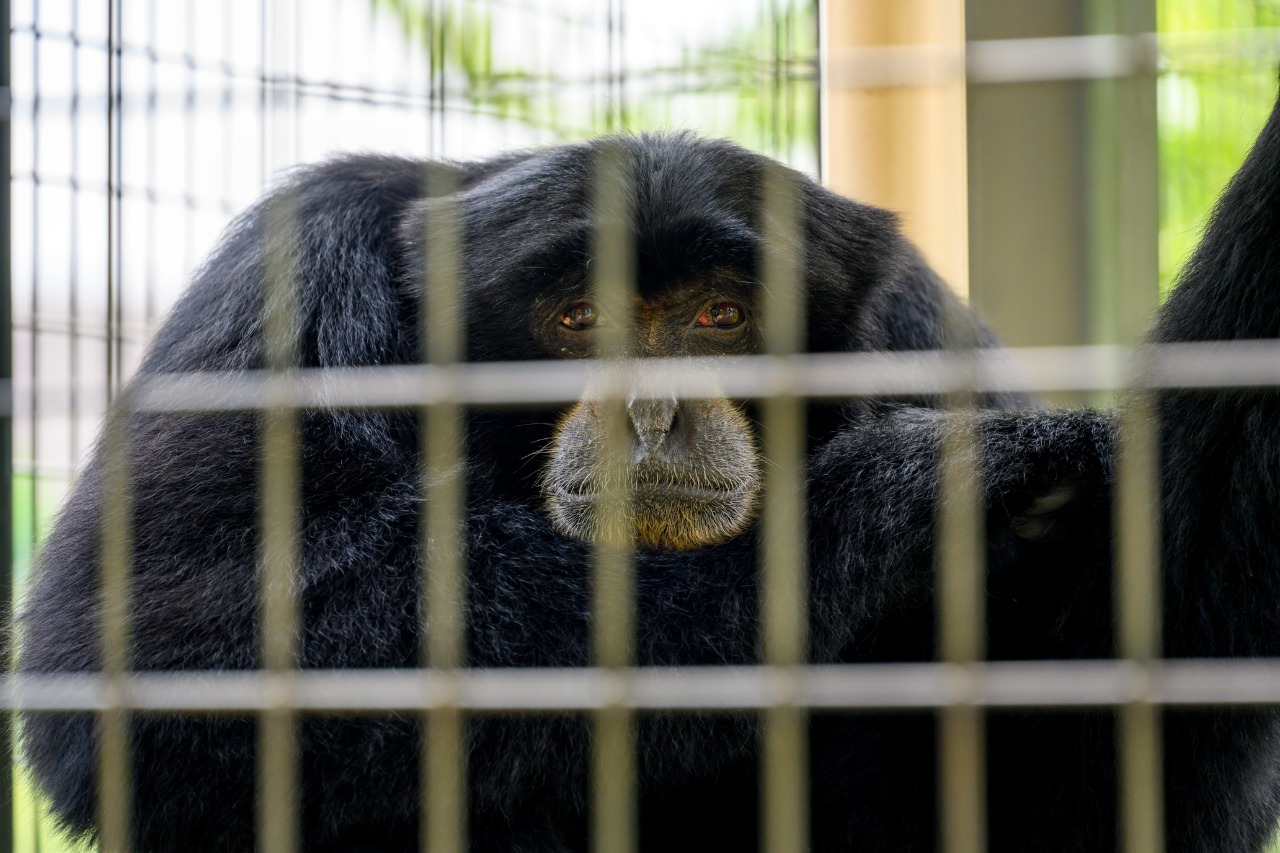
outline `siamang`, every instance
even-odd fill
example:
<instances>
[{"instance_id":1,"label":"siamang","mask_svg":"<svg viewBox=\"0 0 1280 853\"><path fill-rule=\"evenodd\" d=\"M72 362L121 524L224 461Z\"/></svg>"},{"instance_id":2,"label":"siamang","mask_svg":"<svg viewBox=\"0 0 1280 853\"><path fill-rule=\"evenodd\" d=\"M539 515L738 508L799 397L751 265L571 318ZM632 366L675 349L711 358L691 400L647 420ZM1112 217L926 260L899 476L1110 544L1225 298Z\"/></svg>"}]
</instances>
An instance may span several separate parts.
<instances>
[{"instance_id":1,"label":"siamang","mask_svg":"<svg viewBox=\"0 0 1280 853\"><path fill-rule=\"evenodd\" d=\"M384 157L350 157L298 172L284 186L295 203L301 363L315 368L415 363L425 222L440 203L422 191L428 167L451 174L462 228L467 358L472 361L584 357L605 317L591 298L588 270L593 216L589 177L598 142L468 164L438 165ZM924 399L863 401L809 409L810 660L821 663L922 661L934 659L933 559L939 446L952 414ZM596 520L598 412L588 400L565 411L470 411L466 427L468 666L582 666L589 660L589 565ZM758 660L755 410L728 400L640 400L632 407L637 656L642 665L750 664ZM1111 497L1116 426L1107 412L1042 410L1022 398L999 398L977 414L986 521L989 656L999 660L1111 657ZM134 668L143 671L259 667L257 620L259 416L163 413L132 418ZM1280 653L1280 401L1274 390L1166 391L1157 397L1163 526L1164 650L1169 657L1259 656ZM419 453L415 415L399 411L307 411L302 421L302 667L403 668L419 662ZM767 161L724 142L664 134L620 139L635 180L636 356L758 352L761 343L759 186ZM809 351L937 349L956 305L886 212L848 201L799 178ZM1114 711L993 711L987 716L991 850L1115 850L1117 789ZM810 723L813 850L929 851L937 848L935 722L931 712L814 713ZM145 852L253 849L255 720L246 718L137 715L132 736L136 846ZM1280 338L1280 109L1220 202L1201 244L1155 323L1154 342ZM758 732L752 715L643 714L638 747L643 850L757 850ZM581 716L472 718L468 731L471 843L478 852L586 850L589 731ZM1167 711L1164 715L1168 848L1178 851L1259 851L1280 817L1280 720L1272 711ZM418 837L418 722L402 716L350 719L310 715L301 722L304 848L310 851L411 851ZM245 371L263 366L264 203L237 220L158 333L139 372ZM104 467L100 450L85 468L43 548L22 616L20 669L38 674L98 668L98 567ZM93 832L95 723L90 715L31 713L23 721L25 761L67 830ZM968 317L972 335L991 344L986 327Z\"/></svg>"}]
</instances>

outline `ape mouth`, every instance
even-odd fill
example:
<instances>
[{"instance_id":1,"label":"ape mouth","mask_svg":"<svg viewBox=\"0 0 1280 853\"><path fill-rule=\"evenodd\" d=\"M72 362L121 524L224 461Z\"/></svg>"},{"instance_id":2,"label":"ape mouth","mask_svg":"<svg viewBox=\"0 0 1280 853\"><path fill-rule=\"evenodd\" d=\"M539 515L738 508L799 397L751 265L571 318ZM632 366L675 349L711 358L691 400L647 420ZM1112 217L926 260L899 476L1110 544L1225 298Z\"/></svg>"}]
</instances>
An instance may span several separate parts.
<instances>
[{"instance_id":1,"label":"ape mouth","mask_svg":"<svg viewBox=\"0 0 1280 853\"><path fill-rule=\"evenodd\" d=\"M628 494L613 494L591 481L547 485L547 507L553 526L563 534L584 541L597 541L611 538L603 530L609 507L608 501L620 498L625 501L622 537L639 546L663 550L687 550L722 543L742 533L755 519L759 481L740 483L694 483L665 480L656 483L642 480L631 484Z\"/></svg>"},{"instance_id":2,"label":"ape mouth","mask_svg":"<svg viewBox=\"0 0 1280 853\"><path fill-rule=\"evenodd\" d=\"M747 496L753 490L746 484L731 486L707 486L666 483L659 484L637 484L634 493L635 500L656 499L660 500L713 501L729 499L738 500Z\"/></svg>"},{"instance_id":3,"label":"ape mouth","mask_svg":"<svg viewBox=\"0 0 1280 853\"><path fill-rule=\"evenodd\" d=\"M755 492L755 485L751 483L713 485L667 482L638 482L631 484L626 492L611 493L593 483L581 483L552 486L556 496L565 501L598 503L611 499L621 499L633 502L642 502L648 500L668 501L711 502L726 500L739 500L750 497Z\"/></svg>"}]
</instances>

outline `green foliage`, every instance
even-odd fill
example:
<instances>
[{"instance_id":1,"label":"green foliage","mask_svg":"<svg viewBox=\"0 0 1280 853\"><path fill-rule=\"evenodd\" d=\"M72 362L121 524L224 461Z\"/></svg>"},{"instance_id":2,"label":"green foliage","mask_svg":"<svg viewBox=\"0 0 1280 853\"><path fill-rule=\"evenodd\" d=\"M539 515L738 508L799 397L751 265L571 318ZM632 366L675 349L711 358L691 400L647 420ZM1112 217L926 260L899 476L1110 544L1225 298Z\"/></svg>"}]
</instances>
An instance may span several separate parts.
<instances>
[{"instance_id":1,"label":"green foliage","mask_svg":"<svg viewBox=\"0 0 1280 853\"><path fill-rule=\"evenodd\" d=\"M459 99L469 104L478 111L534 124L534 103L529 91L519 85L526 75L499 72L495 69L493 47L493 18L486 3L444 3L431 0L371 0L372 12L388 14L398 22L409 42L420 46L428 57L432 75L434 95Z\"/></svg>"},{"instance_id":2,"label":"green foliage","mask_svg":"<svg viewBox=\"0 0 1280 853\"><path fill-rule=\"evenodd\" d=\"M818 121L816 1L785 0L773 11L726 30L708 33L703 43L685 50L678 63L656 66L641 56L622 70L625 85L619 102L598 97L602 80L576 79L562 68L541 64L535 50L523 51L508 37L501 42L509 47L500 56L494 47L504 3L479 0L370 0L375 14L389 14L399 23L407 39L428 53L435 91L452 110L493 117L541 130L555 141L566 141L618 130L636 131L673 127L693 127L708 135L728 137L789 160L798 151L816 161ZM545 13L560 26L579 29L594 26L589 19L577 20L551 10ZM591 34L596 41L605 35L601 30ZM567 97L575 91L586 98Z\"/></svg>"},{"instance_id":3,"label":"green foliage","mask_svg":"<svg viewBox=\"0 0 1280 853\"><path fill-rule=\"evenodd\" d=\"M816 4L801 1L777 16L763 18L685 57L685 69L691 74L733 82L713 94L733 105L720 124L701 128L710 135L729 137L757 150L768 151L787 160L796 149L810 147L817 152L819 130L817 70L818 66ZM661 101L644 105L655 112L661 111ZM669 116L658 115L659 122L669 123ZM633 130L647 126L638 120Z\"/></svg>"},{"instance_id":4,"label":"green foliage","mask_svg":"<svg viewBox=\"0 0 1280 853\"><path fill-rule=\"evenodd\" d=\"M1221 61L1217 66L1199 64L1181 69L1176 63L1159 78L1158 105L1160 171L1160 270L1162 290L1167 291L1200 236L1212 206L1232 174L1236 171L1266 118L1275 99L1276 75L1274 66ZM1211 30L1246 30L1280 25L1280 3L1275 0L1232 0L1210 3L1187 0L1158 0L1158 17L1161 34L1175 36Z\"/></svg>"},{"instance_id":5,"label":"green foliage","mask_svg":"<svg viewBox=\"0 0 1280 853\"><path fill-rule=\"evenodd\" d=\"M14 850L18 853L94 853L96 845L87 840L73 841L65 837L56 827L25 771L20 767L14 767Z\"/></svg>"}]
</instances>

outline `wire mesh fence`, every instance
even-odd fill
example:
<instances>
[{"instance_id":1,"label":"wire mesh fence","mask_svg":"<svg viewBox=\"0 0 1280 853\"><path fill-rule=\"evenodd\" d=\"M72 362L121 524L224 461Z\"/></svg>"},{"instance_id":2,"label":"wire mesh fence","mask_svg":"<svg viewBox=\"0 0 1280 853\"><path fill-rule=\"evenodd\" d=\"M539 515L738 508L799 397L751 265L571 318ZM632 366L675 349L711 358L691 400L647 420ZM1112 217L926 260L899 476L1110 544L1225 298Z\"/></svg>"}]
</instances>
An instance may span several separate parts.
<instances>
[{"instance_id":1,"label":"wire mesh fence","mask_svg":"<svg viewBox=\"0 0 1280 853\"><path fill-rule=\"evenodd\" d=\"M427 51L395 50L408 85L311 73L313 42L343 47L351 38L330 20L319 36L307 29L324 16L298 2L211 5L215 13L121 0L106 5L14 11L10 41L27 53L29 97L13 104L28 136L13 175L14 210L30 209L27 232L9 229L20 279L12 343L22 359L9 390L28 540L88 444L104 410L101 672L9 675L0 696L8 709L94 712L99 720L98 844L103 851L132 850L131 720L137 713L258 715L257 839L266 851L303 850L299 722L306 711L361 715L403 711L421 718L421 848L439 852L468 847L467 722L476 715L589 712L592 849L626 852L638 848L637 714L654 710L758 712L761 720L761 850L798 851L809 844L809 715L817 710L930 709L938 712L940 847L952 852L987 849L985 708L1115 708L1118 718L1122 849L1162 850L1161 706L1263 706L1280 702L1276 660L1206 662L1161 660L1157 431L1150 393L1161 388L1269 388L1280 383L1280 345L1273 341L1166 345L1135 352L1114 346L906 353L805 354L798 178L782 169L766 171L759 189L764 335L761 354L700 360L631 358L636 291L634 178L618 149L604 144L594 159L591 290L608 323L592 361L467 363L460 323L465 264L453 172L422 166L427 198L418 363L379 367L305 368L299 348L297 197L286 189L266 209L262 363L249 371L147 375L121 390L162 307L161 278L180 280L209 232L275 169L307 158L317 129L377 115L374 135L405 131L431 155L461 154L476 139L543 143L552 131L528 119L543 107L573 132L635 125L660 103L706 104L751 90L769 105L750 120L759 146L816 169L816 111L798 105L816 91L817 57L796 49L809 4L768 4L758 29L775 36L765 49L711 50L701 71L690 61L632 69L626 23L636 4L610 2L602 15L542 4L425 4L382 3L361 30L385 40L389 20L420 27ZM604 465L625 466L629 396L697 398L710 392L757 404L766 470L761 515L759 664L750 666L669 667L637 665L635 543L621 533L637 499L624 473L607 474L593 562L589 666L468 669L465 424L471 410L579 402L589 381L598 391ZM1118 419L1115 610L1117 661L987 661L982 495L971 397L985 392L1134 390ZM937 396L956 409L941 445L938 519L936 663L830 664L808 661L805 411L810 401ZM137 419L164 414L249 412L261 420L260 668L249 671L131 672L132 467L128 437ZM309 411L414 410L421 430L421 669L301 669L304 417ZM974 85L1152 75L1217 56L1268 58L1277 44L1261 29L1240 40L1162 40L1153 33L981 41L956 54L925 48L875 48L832 58L827 86L917 86L955 78ZM522 14L553 33L578 32L605 57L580 69L568 51L519 83L475 70L484 50L469 43L480 15ZM163 149L180 136L184 154L169 161ZM222 18L213 35L201 32L207 13ZM50 245L63 246L57 268L49 269ZM576 79L585 93L558 98Z\"/></svg>"}]
</instances>

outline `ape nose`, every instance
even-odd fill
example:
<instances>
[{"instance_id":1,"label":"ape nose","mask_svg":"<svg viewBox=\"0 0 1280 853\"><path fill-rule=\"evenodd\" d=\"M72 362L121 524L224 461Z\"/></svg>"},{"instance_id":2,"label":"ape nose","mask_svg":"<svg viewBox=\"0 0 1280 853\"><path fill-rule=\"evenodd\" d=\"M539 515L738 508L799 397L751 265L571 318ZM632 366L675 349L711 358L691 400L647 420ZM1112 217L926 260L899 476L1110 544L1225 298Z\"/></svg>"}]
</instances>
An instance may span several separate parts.
<instances>
[{"instance_id":1,"label":"ape nose","mask_svg":"<svg viewBox=\"0 0 1280 853\"><path fill-rule=\"evenodd\" d=\"M655 398L632 395L627 402L627 409L642 457L651 455L661 447L667 438L675 422L678 408L678 401L674 395Z\"/></svg>"}]
</instances>

